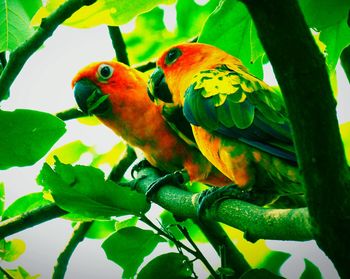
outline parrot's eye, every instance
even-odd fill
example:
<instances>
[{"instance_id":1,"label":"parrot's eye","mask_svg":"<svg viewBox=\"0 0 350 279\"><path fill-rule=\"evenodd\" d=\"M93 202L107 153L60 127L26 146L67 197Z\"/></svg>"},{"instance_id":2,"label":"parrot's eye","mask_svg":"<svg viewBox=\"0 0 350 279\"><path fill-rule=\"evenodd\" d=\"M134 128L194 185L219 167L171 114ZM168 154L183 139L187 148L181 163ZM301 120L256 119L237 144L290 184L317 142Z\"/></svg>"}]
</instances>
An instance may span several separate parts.
<instances>
[{"instance_id":1,"label":"parrot's eye","mask_svg":"<svg viewBox=\"0 0 350 279\"><path fill-rule=\"evenodd\" d=\"M169 50L165 58L165 64L168 65L172 64L173 63L181 56L182 52L178 48L174 48L170 50Z\"/></svg>"},{"instance_id":2,"label":"parrot's eye","mask_svg":"<svg viewBox=\"0 0 350 279\"><path fill-rule=\"evenodd\" d=\"M114 69L109 65L105 64L101 64L98 69L98 76L99 80L104 81L108 80L113 74Z\"/></svg>"}]
</instances>

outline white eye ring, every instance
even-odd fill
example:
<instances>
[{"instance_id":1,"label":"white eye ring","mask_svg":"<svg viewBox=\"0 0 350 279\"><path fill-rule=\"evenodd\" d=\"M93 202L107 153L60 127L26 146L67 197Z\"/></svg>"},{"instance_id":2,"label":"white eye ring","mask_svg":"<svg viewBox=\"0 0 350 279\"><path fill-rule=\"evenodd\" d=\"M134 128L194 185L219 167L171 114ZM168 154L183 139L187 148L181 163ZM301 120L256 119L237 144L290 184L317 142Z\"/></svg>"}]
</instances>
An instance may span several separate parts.
<instances>
[{"instance_id":1,"label":"white eye ring","mask_svg":"<svg viewBox=\"0 0 350 279\"><path fill-rule=\"evenodd\" d=\"M98 68L98 79L102 81L106 81L107 80L112 76L114 71L113 67L107 64L101 64Z\"/></svg>"}]
</instances>

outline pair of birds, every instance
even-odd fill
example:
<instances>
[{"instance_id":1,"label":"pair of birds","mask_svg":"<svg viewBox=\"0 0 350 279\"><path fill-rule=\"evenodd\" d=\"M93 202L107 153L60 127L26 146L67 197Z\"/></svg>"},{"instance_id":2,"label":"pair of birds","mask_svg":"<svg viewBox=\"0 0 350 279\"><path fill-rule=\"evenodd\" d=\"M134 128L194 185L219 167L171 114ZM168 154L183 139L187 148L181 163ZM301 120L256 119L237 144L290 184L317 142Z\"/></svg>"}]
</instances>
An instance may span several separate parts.
<instances>
[{"instance_id":1,"label":"pair of birds","mask_svg":"<svg viewBox=\"0 0 350 279\"><path fill-rule=\"evenodd\" d=\"M213 46L199 43L189 43L175 46L166 51L157 61L157 68L149 78L142 73L121 63L112 61L93 63L80 70L74 78L72 83L77 104L85 112L96 115L102 122L131 145L142 150L147 161L152 165L164 171L172 173L181 170L180 174L185 180L202 182L215 187L222 187L223 191L213 191L223 195L244 196L247 200L261 205L280 201L283 206L298 206L304 202L301 195L304 191L298 170L291 132L282 96L265 83L249 73L240 60Z\"/></svg>"}]
</instances>

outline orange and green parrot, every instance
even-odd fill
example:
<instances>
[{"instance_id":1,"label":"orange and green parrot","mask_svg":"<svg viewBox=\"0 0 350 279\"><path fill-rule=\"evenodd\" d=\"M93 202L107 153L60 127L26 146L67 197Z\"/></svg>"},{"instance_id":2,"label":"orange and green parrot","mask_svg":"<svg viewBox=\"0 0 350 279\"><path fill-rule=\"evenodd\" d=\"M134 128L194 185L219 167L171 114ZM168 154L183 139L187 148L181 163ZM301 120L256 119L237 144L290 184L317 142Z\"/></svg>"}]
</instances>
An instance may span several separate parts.
<instances>
[{"instance_id":1,"label":"orange and green parrot","mask_svg":"<svg viewBox=\"0 0 350 279\"><path fill-rule=\"evenodd\" d=\"M141 150L149 163L159 169L168 173L184 170L186 178L192 181L198 181L213 186L219 187L229 184L230 180L216 169L201 153L196 147L186 142L174 132L172 128L168 125L161 114L162 108L151 101L147 94L147 84L148 76L130 67L115 61L106 61L93 63L83 68L77 73L72 82L74 89L74 96L79 107L83 112L96 115L100 121L125 140L128 144Z\"/></svg>"},{"instance_id":2,"label":"orange and green parrot","mask_svg":"<svg viewBox=\"0 0 350 279\"><path fill-rule=\"evenodd\" d=\"M158 59L156 68L149 81L149 94L152 100L163 105L164 119L171 119L172 112L176 113L180 111L191 125L196 144L204 156L225 175L230 178L236 188L233 193L240 193L237 189L266 198L259 202L264 204L284 199L304 205L303 195L304 191L298 169L290 127L282 96L264 82L248 72L239 59L213 46L199 43L185 43L170 48ZM165 87L164 82L168 86L170 93L157 89Z\"/></svg>"}]
</instances>

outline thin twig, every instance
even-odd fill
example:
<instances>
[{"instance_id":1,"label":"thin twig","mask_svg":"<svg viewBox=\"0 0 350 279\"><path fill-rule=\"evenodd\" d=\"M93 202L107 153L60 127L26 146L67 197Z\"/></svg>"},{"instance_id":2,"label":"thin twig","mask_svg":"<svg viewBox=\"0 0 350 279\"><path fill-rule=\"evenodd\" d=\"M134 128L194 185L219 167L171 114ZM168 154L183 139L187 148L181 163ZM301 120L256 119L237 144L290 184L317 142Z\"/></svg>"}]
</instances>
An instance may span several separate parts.
<instances>
[{"instance_id":1,"label":"thin twig","mask_svg":"<svg viewBox=\"0 0 350 279\"><path fill-rule=\"evenodd\" d=\"M126 49L126 45L122 36L121 30L120 30L119 26L108 26L108 29L109 33L112 43L113 47L115 51L116 55L118 61L127 65L130 65L127 52Z\"/></svg>"},{"instance_id":2,"label":"thin twig","mask_svg":"<svg viewBox=\"0 0 350 279\"><path fill-rule=\"evenodd\" d=\"M38 50L47 39L51 36L58 26L71 16L75 12L85 5L91 5L97 1L95 0L68 0L62 4L59 8L46 18L42 19L40 27L36 30L32 36L23 43L14 51L10 55L9 60L5 68L0 77L0 101L6 97L6 92L8 92L13 82L30 56Z\"/></svg>"},{"instance_id":3,"label":"thin twig","mask_svg":"<svg viewBox=\"0 0 350 279\"><path fill-rule=\"evenodd\" d=\"M195 222L200 228L210 243L216 251L221 258L223 263L222 267L224 268L228 267L234 271L234 276L227 276L224 278L238 278L246 272L251 269L249 263L245 260L244 256L237 248L228 236L227 234L218 222L205 218L195 219ZM225 255L222 254L222 247L225 247Z\"/></svg>"},{"instance_id":4,"label":"thin twig","mask_svg":"<svg viewBox=\"0 0 350 279\"><path fill-rule=\"evenodd\" d=\"M56 113L56 116L62 120L65 121L88 116L88 115L81 111L75 108L73 108L60 112Z\"/></svg>"},{"instance_id":5,"label":"thin twig","mask_svg":"<svg viewBox=\"0 0 350 279\"><path fill-rule=\"evenodd\" d=\"M57 259L57 260L52 277L52 279L63 279L70 259L74 251L80 242L84 239L87 232L91 226L93 222L92 221L90 222L81 222L77 224L74 228L74 231L71 238L68 243L64 250L61 253Z\"/></svg>"},{"instance_id":6,"label":"thin twig","mask_svg":"<svg viewBox=\"0 0 350 279\"><path fill-rule=\"evenodd\" d=\"M200 260L201 260L208 270L213 277L214 278L219 278L219 276L217 273L210 264L206 258L202 253L198 247L192 239L189 234L186 228L180 225L177 225L178 228L182 233L187 240L192 246L195 250L196 251L195 256Z\"/></svg>"},{"instance_id":7,"label":"thin twig","mask_svg":"<svg viewBox=\"0 0 350 279\"><path fill-rule=\"evenodd\" d=\"M8 273L5 269L0 266L0 270L7 278L8 279L16 279Z\"/></svg>"},{"instance_id":8,"label":"thin twig","mask_svg":"<svg viewBox=\"0 0 350 279\"><path fill-rule=\"evenodd\" d=\"M130 166L136 159L137 158L136 154L134 150L131 146L127 145L127 147L126 152L124 156L119 162L111 171L108 178L116 183L120 181L124 175L126 171Z\"/></svg>"},{"instance_id":9,"label":"thin twig","mask_svg":"<svg viewBox=\"0 0 350 279\"><path fill-rule=\"evenodd\" d=\"M158 234L165 237L174 243L176 246L181 248L194 255L196 254L196 252L188 247L171 235L167 233L158 227L154 224L153 224L151 220L149 219L144 215L140 217L140 221L141 221L146 224L152 228L157 231Z\"/></svg>"},{"instance_id":10,"label":"thin twig","mask_svg":"<svg viewBox=\"0 0 350 279\"><path fill-rule=\"evenodd\" d=\"M141 72L145 72L149 70L154 69L156 66L156 62L154 61L149 61L151 62L147 62L147 63L136 66L135 69Z\"/></svg>"}]
</instances>

